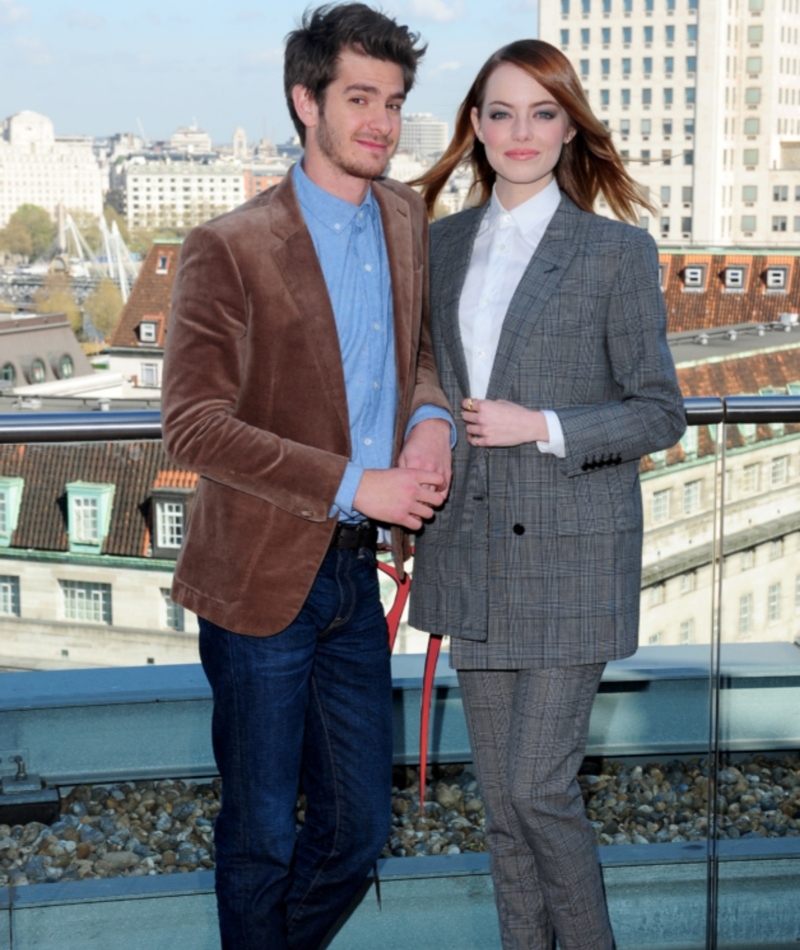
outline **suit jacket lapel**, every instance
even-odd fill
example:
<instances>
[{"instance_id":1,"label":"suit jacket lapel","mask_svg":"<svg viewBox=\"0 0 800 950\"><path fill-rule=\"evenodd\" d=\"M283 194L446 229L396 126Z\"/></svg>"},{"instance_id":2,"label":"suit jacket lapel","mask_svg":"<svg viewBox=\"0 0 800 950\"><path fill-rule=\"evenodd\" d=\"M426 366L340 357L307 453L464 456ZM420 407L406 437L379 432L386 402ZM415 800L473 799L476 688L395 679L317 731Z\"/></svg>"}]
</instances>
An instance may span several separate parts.
<instances>
[{"instance_id":1,"label":"suit jacket lapel","mask_svg":"<svg viewBox=\"0 0 800 950\"><path fill-rule=\"evenodd\" d=\"M431 263L443 272L444 279L437 280L437 292L438 302L434 300L433 320L437 325L433 330L440 333L451 361L461 392L468 395L470 391L469 375L464 352L459 323L459 304L471 257L474 240L488 204L469 210L460 216L458 228L450 227L445 232L449 239L441 242L436 251L436 259Z\"/></svg>"},{"instance_id":2,"label":"suit jacket lapel","mask_svg":"<svg viewBox=\"0 0 800 950\"><path fill-rule=\"evenodd\" d=\"M345 381L338 335L330 299L314 245L304 220L294 189L290 171L277 187L271 206L271 229L281 242L271 249L284 280L298 308L307 322L309 334L316 342L314 350L327 384L329 402L334 406L343 430L349 452L350 448L350 432Z\"/></svg>"},{"instance_id":3,"label":"suit jacket lapel","mask_svg":"<svg viewBox=\"0 0 800 950\"><path fill-rule=\"evenodd\" d=\"M514 379L517 361L535 327L545 314L548 302L558 285L582 240L580 212L565 194L541 241L533 255L515 291L505 317L487 392L488 399L507 398L509 388Z\"/></svg>"}]
</instances>

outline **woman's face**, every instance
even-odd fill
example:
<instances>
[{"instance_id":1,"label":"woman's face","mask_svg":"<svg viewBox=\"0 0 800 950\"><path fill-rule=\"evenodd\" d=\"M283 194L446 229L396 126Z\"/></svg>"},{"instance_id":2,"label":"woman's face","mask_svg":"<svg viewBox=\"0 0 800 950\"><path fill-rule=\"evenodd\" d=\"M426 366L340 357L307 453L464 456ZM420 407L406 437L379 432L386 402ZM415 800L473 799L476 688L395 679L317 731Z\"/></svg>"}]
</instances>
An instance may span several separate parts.
<instances>
[{"instance_id":1,"label":"woman's face","mask_svg":"<svg viewBox=\"0 0 800 950\"><path fill-rule=\"evenodd\" d=\"M543 86L522 69L510 63L502 63L492 73L487 82L484 102L480 112L473 107L471 117L476 136L484 144L487 158L497 175L496 189L498 197L505 208L510 209L541 191L553 178L553 170L558 161L563 145L576 134L568 116Z\"/></svg>"}]
</instances>

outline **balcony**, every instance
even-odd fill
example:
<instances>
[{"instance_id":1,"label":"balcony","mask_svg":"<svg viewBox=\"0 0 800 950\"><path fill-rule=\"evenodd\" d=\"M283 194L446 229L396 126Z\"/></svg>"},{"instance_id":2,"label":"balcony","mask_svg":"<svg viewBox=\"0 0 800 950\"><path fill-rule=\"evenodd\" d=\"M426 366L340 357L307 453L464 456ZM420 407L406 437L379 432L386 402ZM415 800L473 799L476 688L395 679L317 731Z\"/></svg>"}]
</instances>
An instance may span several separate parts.
<instances>
[{"instance_id":1,"label":"balcony","mask_svg":"<svg viewBox=\"0 0 800 950\"><path fill-rule=\"evenodd\" d=\"M593 711L588 765L619 761L628 773L654 762L701 760L708 794L695 816L713 830L675 841L601 844L599 850L619 950L719 948L738 950L795 946L800 930L796 884L800 861L800 827L786 823L783 836L731 832L726 772L759 754L781 758L800 749L800 671L796 579L800 574L800 399L785 397L686 400L691 434L678 446L642 466L646 525L640 649L633 658L609 665ZM136 560L138 603L121 600L127 581L123 555L0 549L0 575L56 579L66 566L94 571L92 583L109 583L113 597L107 622L44 617L49 595L40 585L41 617L29 618L30 593L21 585L16 616L0 618L6 666L41 668L0 677L0 774L8 785L17 755L53 789L161 778L207 780L216 773L209 742L210 693L199 665L169 662L194 647L189 616L182 632L143 617L146 587L167 588L171 562L154 548ZM0 887L0 949L87 950L158 948L179 944L199 950L218 948L211 870ZM460 950L500 947L486 853L465 853L415 858L387 857L380 861L381 908L371 885L331 944L333 950L440 946ZM160 438L158 413L105 413L70 416L26 415L0 418L0 441L33 452L36 446L110 443L115 464L129 468L147 463L144 447ZM419 762L419 716L423 663L420 635L402 625L398 641L405 651L394 657L395 762L399 767ZM431 721L431 763L470 762L470 753L456 679L443 657L436 666ZM0 470L10 487L28 490L27 474ZM170 478L156 465L153 483L159 491ZM121 478L112 504L118 505L126 489ZM105 538L117 537L113 514Z\"/></svg>"}]
</instances>

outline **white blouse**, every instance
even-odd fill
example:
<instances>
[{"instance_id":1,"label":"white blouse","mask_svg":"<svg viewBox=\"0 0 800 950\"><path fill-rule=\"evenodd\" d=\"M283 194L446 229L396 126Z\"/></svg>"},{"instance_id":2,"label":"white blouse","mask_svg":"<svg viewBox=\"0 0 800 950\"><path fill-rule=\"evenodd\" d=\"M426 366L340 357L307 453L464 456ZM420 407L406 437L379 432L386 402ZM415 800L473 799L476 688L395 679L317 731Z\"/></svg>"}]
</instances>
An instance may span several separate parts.
<instances>
[{"instance_id":1,"label":"white blouse","mask_svg":"<svg viewBox=\"0 0 800 950\"><path fill-rule=\"evenodd\" d=\"M475 239L469 266L460 299L459 323L470 383L470 395L478 399L485 398L506 312L521 278L560 202L561 194L554 179L540 192L510 211L505 211L494 190ZM565 454L563 431L555 411L543 409L549 432L549 442L537 442L538 450L564 458Z\"/></svg>"}]
</instances>

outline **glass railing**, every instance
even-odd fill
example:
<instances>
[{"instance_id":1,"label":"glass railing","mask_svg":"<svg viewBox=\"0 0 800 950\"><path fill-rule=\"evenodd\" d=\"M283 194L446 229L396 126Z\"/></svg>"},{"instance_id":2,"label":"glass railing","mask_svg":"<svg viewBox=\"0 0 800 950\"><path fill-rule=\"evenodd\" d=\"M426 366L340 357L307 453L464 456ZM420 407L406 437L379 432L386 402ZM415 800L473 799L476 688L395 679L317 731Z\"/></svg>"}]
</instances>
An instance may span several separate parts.
<instances>
[{"instance_id":1,"label":"glass railing","mask_svg":"<svg viewBox=\"0 0 800 950\"><path fill-rule=\"evenodd\" d=\"M706 947L734 946L718 928L727 913L725 881L743 852L773 840L800 841L800 766L795 718L800 662L800 397L732 397L685 400L689 429L680 444L642 460L644 539L639 652L632 660L610 665L602 690L615 698L600 707L582 786L599 845L664 846L707 867L697 884L706 908ZM174 467L162 450L158 411L0 416L0 666L7 671L196 663L196 618L170 599L170 584L197 476ZM625 690L644 698L624 705L627 717L641 717L611 749L603 738L614 730L614 705ZM410 627L400 618L395 652L424 653L428 636ZM388 571L380 581L388 612L397 588ZM791 694L793 706L772 701ZM660 689L664 695L654 703L646 698Z\"/></svg>"}]
</instances>

